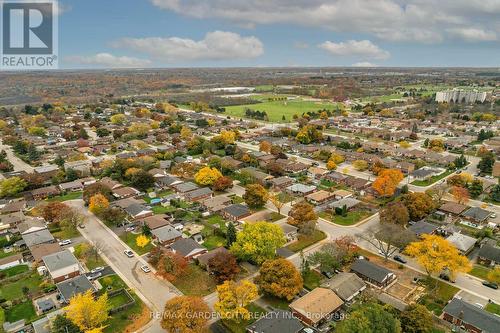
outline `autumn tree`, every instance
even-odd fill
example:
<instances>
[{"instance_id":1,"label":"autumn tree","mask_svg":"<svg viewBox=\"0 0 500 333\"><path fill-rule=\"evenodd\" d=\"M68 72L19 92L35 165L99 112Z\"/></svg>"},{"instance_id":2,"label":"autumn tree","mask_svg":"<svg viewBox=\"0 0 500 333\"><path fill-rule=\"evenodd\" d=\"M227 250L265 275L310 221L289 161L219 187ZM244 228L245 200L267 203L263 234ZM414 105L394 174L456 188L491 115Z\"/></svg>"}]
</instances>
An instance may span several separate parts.
<instances>
[{"instance_id":1,"label":"autumn tree","mask_svg":"<svg viewBox=\"0 0 500 333\"><path fill-rule=\"evenodd\" d=\"M215 182L220 178L223 177L221 173L218 169L206 166L202 168L196 173L194 178L197 183L201 185L211 185Z\"/></svg>"},{"instance_id":2,"label":"autumn tree","mask_svg":"<svg viewBox=\"0 0 500 333\"><path fill-rule=\"evenodd\" d=\"M323 137L322 133L315 126L311 125L304 125L298 132L296 136L296 140L301 143L304 144L308 144L322 141Z\"/></svg>"},{"instance_id":3,"label":"autumn tree","mask_svg":"<svg viewBox=\"0 0 500 333\"><path fill-rule=\"evenodd\" d=\"M352 162L352 165L356 170L360 171L364 171L368 169L368 163L366 161L362 160L356 160Z\"/></svg>"},{"instance_id":4,"label":"autumn tree","mask_svg":"<svg viewBox=\"0 0 500 333\"><path fill-rule=\"evenodd\" d=\"M103 195L99 193L91 197L89 203L89 210L93 213L97 215L101 213L109 207L109 202L107 198Z\"/></svg>"},{"instance_id":5,"label":"autumn tree","mask_svg":"<svg viewBox=\"0 0 500 333\"><path fill-rule=\"evenodd\" d=\"M288 223L292 225L297 226L300 230L309 224L314 225L316 224L318 217L315 211L313 206L304 200L297 203L293 205L289 213Z\"/></svg>"},{"instance_id":6,"label":"autumn tree","mask_svg":"<svg viewBox=\"0 0 500 333\"><path fill-rule=\"evenodd\" d=\"M496 267L490 271L487 275L487 280L494 283L500 284L500 267Z\"/></svg>"},{"instance_id":7,"label":"autumn tree","mask_svg":"<svg viewBox=\"0 0 500 333\"><path fill-rule=\"evenodd\" d=\"M154 176L143 170L141 170L131 176L130 185L137 189L141 191L146 191L154 186L155 182L155 180Z\"/></svg>"},{"instance_id":8,"label":"autumn tree","mask_svg":"<svg viewBox=\"0 0 500 333\"><path fill-rule=\"evenodd\" d=\"M149 244L150 243L150 239L146 236L142 234L138 236L137 235L136 241L136 245L141 248L143 248Z\"/></svg>"},{"instance_id":9,"label":"autumn tree","mask_svg":"<svg viewBox=\"0 0 500 333\"><path fill-rule=\"evenodd\" d=\"M149 262L155 267L159 275L160 275L169 281L172 282L181 276L186 273L188 266L186 259L182 256L180 254L168 251L169 252L164 251L161 247L154 247L150 253L150 258Z\"/></svg>"},{"instance_id":10,"label":"autumn tree","mask_svg":"<svg viewBox=\"0 0 500 333\"><path fill-rule=\"evenodd\" d=\"M227 280L234 280L234 279L240 271L240 269L235 257L235 256L230 253L226 252L219 252L209 259L207 266L208 270L215 278L219 284Z\"/></svg>"},{"instance_id":11,"label":"autumn tree","mask_svg":"<svg viewBox=\"0 0 500 333\"><path fill-rule=\"evenodd\" d=\"M351 313L349 317L344 320L336 327L335 331L341 333L363 332L364 333L377 333L381 332L390 333L400 333L402 332L399 320L381 305L374 303L368 303L362 305Z\"/></svg>"},{"instance_id":12,"label":"autumn tree","mask_svg":"<svg viewBox=\"0 0 500 333\"><path fill-rule=\"evenodd\" d=\"M259 146L259 150L262 152L270 153L272 144L267 141L264 140L260 142Z\"/></svg>"},{"instance_id":13,"label":"autumn tree","mask_svg":"<svg viewBox=\"0 0 500 333\"><path fill-rule=\"evenodd\" d=\"M415 238L414 234L400 225L384 223L377 227L375 226L370 228L364 232L356 235L359 238L369 243L373 246L383 255L385 260L392 256L398 249L403 248Z\"/></svg>"},{"instance_id":14,"label":"autumn tree","mask_svg":"<svg viewBox=\"0 0 500 333\"><path fill-rule=\"evenodd\" d=\"M236 240L232 245L230 249L232 253L242 260L250 260L258 264L260 264L266 260L274 258L277 249L283 246L286 242L284 234L281 228L275 224L262 221L249 224L244 224L242 231L237 234Z\"/></svg>"},{"instance_id":15,"label":"autumn tree","mask_svg":"<svg viewBox=\"0 0 500 333\"><path fill-rule=\"evenodd\" d=\"M279 193L274 192L269 194L269 200L277 210L279 215L280 213L281 215L281 210L285 203L281 200L280 193Z\"/></svg>"},{"instance_id":16,"label":"autumn tree","mask_svg":"<svg viewBox=\"0 0 500 333\"><path fill-rule=\"evenodd\" d=\"M90 201L90 198L96 194L101 194L106 197L110 202L113 198L111 189L103 184L98 182L95 183L90 185L84 188L83 194L82 197L86 205L88 205Z\"/></svg>"},{"instance_id":17,"label":"autumn tree","mask_svg":"<svg viewBox=\"0 0 500 333\"><path fill-rule=\"evenodd\" d=\"M380 222L385 223L391 223L400 225L405 226L409 221L409 215L408 210L404 204L398 201L394 201L396 202L391 202L381 209L379 213L380 218Z\"/></svg>"},{"instance_id":18,"label":"autumn tree","mask_svg":"<svg viewBox=\"0 0 500 333\"><path fill-rule=\"evenodd\" d=\"M123 114L114 114L116 115L112 115L110 118L111 123L119 125L123 125L124 124L126 120L126 116Z\"/></svg>"},{"instance_id":19,"label":"autumn tree","mask_svg":"<svg viewBox=\"0 0 500 333\"><path fill-rule=\"evenodd\" d=\"M331 159L327 162L326 166L328 170L335 170L337 168L337 164L332 160Z\"/></svg>"},{"instance_id":20,"label":"autumn tree","mask_svg":"<svg viewBox=\"0 0 500 333\"><path fill-rule=\"evenodd\" d=\"M329 161L333 161L336 165L338 165L344 162L345 160L344 156L338 153L332 153L329 159Z\"/></svg>"},{"instance_id":21,"label":"autumn tree","mask_svg":"<svg viewBox=\"0 0 500 333\"><path fill-rule=\"evenodd\" d=\"M432 332L433 328L433 318L432 314L428 311L426 307L420 304L412 304L401 313L400 318L402 328L403 332L408 333L428 333Z\"/></svg>"},{"instance_id":22,"label":"autumn tree","mask_svg":"<svg viewBox=\"0 0 500 333\"><path fill-rule=\"evenodd\" d=\"M246 306L258 297L258 293L257 286L248 280L242 280L238 282L231 281L229 280L218 286L217 287L218 300L214 305L215 310L217 311L222 318L229 319L239 322L242 320L249 320L251 315Z\"/></svg>"},{"instance_id":23,"label":"autumn tree","mask_svg":"<svg viewBox=\"0 0 500 333\"><path fill-rule=\"evenodd\" d=\"M224 191L228 189L233 187L233 180L229 177L225 176L221 176L223 177L219 177L217 180L216 179L212 185L212 189L215 191Z\"/></svg>"},{"instance_id":24,"label":"autumn tree","mask_svg":"<svg viewBox=\"0 0 500 333\"><path fill-rule=\"evenodd\" d=\"M415 193L410 193L403 195L401 201L407 209L411 220L413 221L417 221L428 215L431 211L435 209L436 205L433 200L428 194L419 192L413 192Z\"/></svg>"},{"instance_id":25,"label":"autumn tree","mask_svg":"<svg viewBox=\"0 0 500 333\"><path fill-rule=\"evenodd\" d=\"M274 296L280 298L291 300L303 289L303 281L300 273L291 262L282 258L278 259L270 260L265 261L261 267L258 276L254 279L255 282L263 292Z\"/></svg>"},{"instance_id":26,"label":"autumn tree","mask_svg":"<svg viewBox=\"0 0 500 333\"><path fill-rule=\"evenodd\" d=\"M263 207L266 203L269 197L268 191L260 184L251 184L246 187L245 195L242 196L246 203L250 208L258 208Z\"/></svg>"},{"instance_id":27,"label":"autumn tree","mask_svg":"<svg viewBox=\"0 0 500 333\"><path fill-rule=\"evenodd\" d=\"M372 187L376 190L378 194L382 196L387 197L394 195L395 190L400 181L404 178L403 174L400 170L392 169L383 169L378 175L375 181L373 182Z\"/></svg>"},{"instance_id":28,"label":"autumn tree","mask_svg":"<svg viewBox=\"0 0 500 333\"><path fill-rule=\"evenodd\" d=\"M53 201L35 208L46 221L50 223L57 222L61 220L65 213L71 209L69 206L64 203L56 201Z\"/></svg>"},{"instance_id":29,"label":"autumn tree","mask_svg":"<svg viewBox=\"0 0 500 333\"><path fill-rule=\"evenodd\" d=\"M201 297L195 296L177 296L167 301L165 306L161 321L161 327L168 332L187 333L201 333L205 331L205 327L208 322L209 318L206 314L210 313L210 309Z\"/></svg>"},{"instance_id":30,"label":"autumn tree","mask_svg":"<svg viewBox=\"0 0 500 333\"><path fill-rule=\"evenodd\" d=\"M191 139L193 134L190 128L185 126L183 126L180 131L180 135L181 139L185 140Z\"/></svg>"},{"instance_id":31,"label":"autumn tree","mask_svg":"<svg viewBox=\"0 0 500 333\"><path fill-rule=\"evenodd\" d=\"M461 255L454 245L440 236L423 234L420 240L412 243L407 246L404 253L416 258L417 262L423 267L429 276L432 274L439 273L446 268L450 273L452 277L458 272L468 272L472 266L466 256Z\"/></svg>"},{"instance_id":32,"label":"autumn tree","mask_svg":"<svg viewBox=\"0 0 500 333\"><path fill-rule=\"evenodd\" d=\"M105 293L96 299L90 290L86 292L77 294L71 298L69 304L65 309L67 318L79 327L83 332L91 331L95 329L103 328L104 324L108 318L108 312L109 306L107 293Z\"/></svg>"},{"instance_id":33,"label":"autumn tree","mask_svg":"<svg viewBox=\"0 0 500 333\"><path fill-rule=\"evenodd\" d=\"M455 186L451 189L451 193L456 201L460 204L466 204L468 201L470 196L469 195L469 191L465 188L459 186Z\"/></svg>"},{"instance_id":34,"label":"autumn tree","mask_svg":"<svg viewBox=\"0 0 500 333\"><path fill-rule=\"evenodd\" d=\"M27 186L28 185L26 181L19 177L15 176L2 180L0 183L0 196L3 197L8 197L13 196L23 191Z\"/></svg>"}]
</instances>

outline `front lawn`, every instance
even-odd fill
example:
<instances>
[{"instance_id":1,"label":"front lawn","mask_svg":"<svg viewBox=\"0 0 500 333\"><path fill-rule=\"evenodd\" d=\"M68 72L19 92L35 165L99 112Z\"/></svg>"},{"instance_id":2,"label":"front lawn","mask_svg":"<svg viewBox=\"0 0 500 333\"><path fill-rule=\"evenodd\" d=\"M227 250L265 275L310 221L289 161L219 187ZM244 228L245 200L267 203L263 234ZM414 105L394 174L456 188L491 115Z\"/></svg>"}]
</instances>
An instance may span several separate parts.
<instances>
[{"instance_id":1,"label":"front lawn","mask_svg":"<svg viewBox=\"0 0 500 333\"><path fill-rule=\"evenodd\" d=\"M490 271L492 271L488 268L480 265L474 265L472 269L467 273L469 274L484 280L487 280L487 276Z\"/></svg>"},{"instance_id":2,"label":"front lawn","mask_svg":"<svg viewBox=\"0 0 500 333\"><path fill-rule=\"evenodd\" d=\"M298 236L298 240L286 246L289 250L295 252L299 252L304 249L326 238L326 234L323 232L319 230L315 230L312 235L300 235Z\"/></svg>"},{"instance_id":3,"label":"front lawn","mask_svg":"<svg viewBox=\"0 0 500 333\"><path fill-rule=\"evenodd\" d=\"M265 296L263 296L262 299L264 302L268 304L272 307L276 309L287 310L289 309L289 306L290 302L289 302L285 299L281 299L273 296L267 295Z\"/></svg>"},{"instance_id":4,"label":"front lawn","mask_svg":"<svg viewBox=\"0 0 500 333\"><path fill-rule=\"evenodd\" d=\"M489 312L500 316L500 305L499 305L495 303L489 303L485 306L485 310Z\"/></svg>"},{"instance_id":5,"label":"front lawn","mask_svg":"<svg viewBox=\"0 0 500 333\"><path fill-rule=\"evenodd\" d=\"M158 205L152 207L152 210L154 214L163 214L170 213L176 210L176 208L172 206L164 206Z\"/></svg>"},{"instance_id":6,"label":"front lawn","mask_svg":"<svg viewBox=\"0 0 500 333\"><path fill-rule=\"evenodd\" d=\"M446 171L438 175L433 176L423 180L415 180L410 184L417 186L426 187L433 184L438 181L444 178L454 172L453 170L446 170Z\"/></svg>"},{"instance_id":7,"label":"front lawn","mask_svg":"<svg viewBox=\"0 0 500 333\"><path fill-rule=\"evenodd\" d=\"M5 310L5 320L12 323L19 320L24 319L28 322L36 317L36 313L33 305L31 301L27 301L22 303L18 304L7 310Z\"/></svg>"},{"instance_id":8,"label":"front lawn","mask_svg":"<svg viewBox=\"0 0 500 333\"><path fill-rule=\"evenodd\" d=\"M52 201L61 201L59 202L70 200L81 199L82 197L82 193L84 192L78 191L76 192L71 192L63 195L52 197L47 199L47 201L51 202Z\"/></svg>"},{"instance_id":9,"label":"front lawn","mask_svg":"<svg viewBox=\"0 0 500 333\"><path fill-rule=\"evenodd\" d=\"M172 282L183 294L188 295L204 296L210 294L215 290L216 284L214 280L210 277L208 273L196 264L190 264L186 273Z\"/></svg>"},{"instance_id":10,"label":"front lawn","mask_svg":"<svg viewBox=\"0 0 500 333\"><path fill-rule=\"evenodd\" d=\"M150 252L153 247L151 240L146 246L142 247L139 247L136 242L137 237L141 235L142 234L135 234L127 232L120 236L120 239L124 242L133 250L138 254L141 255L145 254L149 252Z\"/></svg>"},{"instance_id":11,"label":"front lawn","mask_svg":"<svg viewBox=\"0 0 500 333\"><path fill-rule=\"evenodd\" d=\"M81 244L77 244L74 248L75 249L74 253L77 258L81 261L83 261L88 269L91 270L97 267L106 266L106 264L99 254L97 257L93 254L89 255L87 252L88 248L89 250L90 244L88 243L79 243Z\"/></svg>"},{"instance_id":12,"label":"front lawn","mask_svg":"<svg viewBox=\"0 0 500 333\"><path fill-rule=\"evenodd\" d=\"M419 302L425 306L426 306L429 311L434 312L437 316L441 315L443 309L446 305L453 297L459 290L459 289L455 287L444 282L438 280L434 278L427 278L424 282L427 289L427 293L421 298Z\"/></svg>"},{"instance_id":13,"label":"front lawn","mask_svg":"<svg viewBox=\"0 0 500 333\"><path fill-rule=\"evenodd\" d=\"M314 270L309 270L309 271L302 275L303 279L304 287L309 290L312 290L316 288L321 284L321 280L323 279L323 276L318 272Z\"/></svg>"},{"instance_id":14,"label":"front lawn","mask_svg":"<svg viewBox=\"0 0 500 333\"><path fill-rule=\"evenodd\" d=\"M250 311L250 320L242 320L238 322L234 320L224 319L222 321L223 325L233 333L246 333L246 327L248 326L257 320L262 316L266 314L266 310L251 302L246 308Z\"/></svg>"},{"instance_id":15,"label":"front lawn","mask_svg":"<svg viewBox=\"0 0 500 333\"><path fill-rule=\"evenodd\" d=\"M29 269L28 265L16 265L18 266L11 267L0 271L0 274L6 276L4 277L9 277L17 275L28 271Z\"/></svg>"},{"instance_id":16,"label":"front lawn","mask_svg":"<svg viewBox=\"0 0 500 333\"><path fill-rule=\"evenodd\" d=\"M350 226L355 224L361 221L366 218L370 215L370 213L366 211L349 211L346 216L339 215L327 213L328 212L322 212L318 215L324 219L339 225L346 226Z\"/></svg>"}]
</instances>

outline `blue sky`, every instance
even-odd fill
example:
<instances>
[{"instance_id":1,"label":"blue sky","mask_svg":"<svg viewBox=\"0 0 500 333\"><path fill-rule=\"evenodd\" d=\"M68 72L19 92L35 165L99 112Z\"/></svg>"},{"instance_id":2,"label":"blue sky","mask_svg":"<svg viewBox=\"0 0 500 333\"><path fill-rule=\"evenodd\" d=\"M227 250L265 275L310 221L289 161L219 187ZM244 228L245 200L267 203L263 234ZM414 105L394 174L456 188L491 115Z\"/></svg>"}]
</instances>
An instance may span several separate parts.
<instances>
[{"instance_id":1,"label":"blue sky","mask_svg":"<svg viewBox=\"0 0 500 333\"><path fill-rule=\"evenodd\" d=\"M59 19L59 48L61 68L157 67L231 66L472 66L499 67L500 61L500 0L262 0L59 0L62 9Z\"/></svg>"}]
</instances>

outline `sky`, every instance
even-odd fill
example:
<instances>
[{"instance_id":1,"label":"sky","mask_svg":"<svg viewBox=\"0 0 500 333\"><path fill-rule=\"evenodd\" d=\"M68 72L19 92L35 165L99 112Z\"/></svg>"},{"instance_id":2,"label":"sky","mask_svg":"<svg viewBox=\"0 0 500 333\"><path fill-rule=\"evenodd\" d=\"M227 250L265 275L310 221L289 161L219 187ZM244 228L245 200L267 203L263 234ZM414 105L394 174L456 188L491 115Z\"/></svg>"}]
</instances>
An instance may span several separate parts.
<instances>
[{"instance_id":1,"label":"sky","mask_svg":"<svg viewBox=\"0 0 500 333\"><path fill-rule=\"evenodd\" d=\"M500 67L500 0L59 0L59 56L61 68L121 68L170 67L307 66L456 67Z\"/></svg>"}]
</instances>

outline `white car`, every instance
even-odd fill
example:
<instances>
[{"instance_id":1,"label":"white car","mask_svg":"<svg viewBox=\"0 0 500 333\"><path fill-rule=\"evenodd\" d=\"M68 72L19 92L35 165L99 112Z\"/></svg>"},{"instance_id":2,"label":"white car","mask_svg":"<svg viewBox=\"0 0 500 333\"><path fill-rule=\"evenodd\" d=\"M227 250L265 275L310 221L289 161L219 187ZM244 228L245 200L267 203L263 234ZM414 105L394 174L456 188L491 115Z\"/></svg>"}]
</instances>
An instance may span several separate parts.
<instances>
[{"instance_id":1,"label":"white car","mask_svg":"<svg viewBox=\"0 0 500 333\"><path fill-rule=\"evenodd\" d=\"M134 231L136 227L134 226L129 226L125 228L125 231L128 232Z\"/></svg>"},{"instance_id":2,"label":"white car","mask_svg":"<svg viewBox=\"0 0 500 333\"><path fill-rule=\"evenodd\" d=\"M149 267L146 265L144 265L140 267L143 272L148 273L151 271Z\"/></svg>"},{"instance_id":3,"label":"white car","mask_svg":"<svg viewBox=\"0 0 500 333\"><path fill-rule=\"evenodd\" d=\"M126 249L128 250L124 250L124 254L128 257L131 258L135 255L134 254L131 250Z\"/></svg>"},{"instance_id":4,"label":"white car","mask_svg":"<svg viewBox=\"0 0 500 333\"><path fill-rule=\"evenodd\" d=\"M68 245L72 243L73 242L69 239L65 240L63 240L59 242L59 245L62 246Z\"/></svg>"},{"instance_id":5,"label":"white car","mask_svg":"<svg viewBox=\"0 0 500 333\"><path fill-rule=\"evenodd\" d=\"M102 276L102 273L100 272L96 273L88 275L87 274L87 278L91 281L99 278Z\"/></svg>"},{"instance_id":6,"label":"white car","mask_svg":"<svg viewBox=\"0 0 500 333\"><path fill-rule=\"evenodd\" d=\"M93 274L101 272L105 269L104 267L100 266L101 267L97 267L91 270L90 273Z\"/></svg>"}]
</instances>

